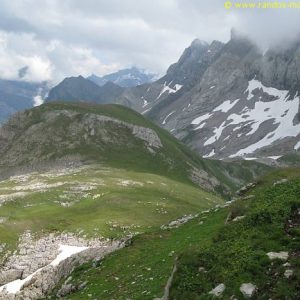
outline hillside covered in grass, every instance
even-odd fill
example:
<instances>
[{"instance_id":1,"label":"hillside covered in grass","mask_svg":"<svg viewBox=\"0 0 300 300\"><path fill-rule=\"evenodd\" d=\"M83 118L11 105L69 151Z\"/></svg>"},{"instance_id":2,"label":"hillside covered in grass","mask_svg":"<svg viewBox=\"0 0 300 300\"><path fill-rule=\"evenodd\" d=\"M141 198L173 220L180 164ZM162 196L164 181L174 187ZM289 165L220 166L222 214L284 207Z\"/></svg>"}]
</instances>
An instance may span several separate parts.
<instances>
[{"instance_id":1,"label":"hillside covered in grass","mask_svg":"<svg viewBox=\"0 0 300 300\"><path fill-rule=\"evenodd\" d=\"M224 292L220 294L222 299L243 299L247 294L241 290L242 284L249 284L249 291L253 299L300 299L300 293L300 193L300 171L291 169L276 172L260 180L255 188L250 190L240 199L232 205L226 223L214 238L212 244L208 246L202 244L198 250L183 252L178 261L178 270L175 275L171 290L171 299L210 299L214 297L208 293L221 284L224 284Z\"/></svg>"},{"instance_id":2,"label":"hillside covered in grass","mask_svg":"<svg viewBox=\"0 0 300 300\"><path fill-rule=\"evenodd\" d=\"M300 245L299 240L300 180L300 171L291 169L274 172L258 181L257 185L228 207L205 212L178 228L157 230L135 237L127 248L118 251L100 261L88 263L76 269L67 282L72 285L73 291L62 299L86 299L87 295L93 299L166 299L175 300L216 299L213 293L216 287L222 285L221 291L218 295L218 299L295 299L299 298L300 267L299 254ZM175 265L176 269L167 294L164 289ZM241 291L241 287L246 285L247 289ZM251 291L251 297L246 291ZM59 285L56 292L61 290Z\"/></svg>"},{"instance_id":3,"label":"hillside covered in grass","mask_svg":"<svg viewBox=\"0 0 300 300\"><path fill-rule=\"evenodd\" d=\"M0 300L15 294L18 300L31 295L32 300L45 296L77 266L89 260L99 261L109 253L125 247L130 242L142 241L137 251L129 247L127 257L132 263L136 258L136 254L145 253L146 257L137 259L148 261L147 271L161 269L160 276L155 281L153 276L149 278L149 285L142 295L159 295L161 286L151 284L168 278L175 254L200 245L209 245L218 229L223 225L224 210L202 228L208 216L202 215L205 211L221 207L242 185L251 181L257 176L271 170L268 166L253 162L238 162L229 163L204 159L198 156L164 130L158 127L138 113L118 105L98 105L49 103L16 115L0 128L0 258ZM199 221L191 227L190 235L186 228L166 236L167 240L162 237L169 231L161 231L168 224L184 223L193 218ZM56 267L56 260L62 255L59 251L75 251L74 255L66 258ZM123 286L125 295L134 291L126 286L130 274L128 268ZM106 291L99 290L99 285L96 292L106 296ZM115 290L115 286L108 283L107 288ZM115 266L110 266L109 271L114 272ZM133 293L140 293L141 286ZM158 251L149 251L156 246ZM120 294L116 294L116 299L121 299ZM16 283L20 288L14 290Z\"/></svg>"},{"instance_id":4,"label":"hillside covered in grass","mask_svg":"<svg viewBox=\"0 0 300 300\"><path fill-rule=\"evenodd\" d=\"M242 162L227 163L202 159L177 140L166 131L160 128L133 110L117 105L92 105L76 103L49 103L16 115L0 128L0 173L12 175L14 171L48 169L55 166L80 164L101 163L108 166L140 172L146 172L168 177L181 182L193 183L207 190L216 191L225 195L250 181L255 177L269 170L267 166L253 162Z\"/></svg>"},{"instance_id":5,"label":"hillside covered in grass","mask_svg":"<svg viewBox=\"0 0 300 300\"><path fill-rule=\"evenodd\" d=\"M32 173L13 177L0 182L0 216L1 220L0 227L0 241L4 245L2 255L8 250L14 250L17 246L19 237L26 231L31 231L37 238L50 233L69 232L76 233L91 238L101 237L116 238L148 231L153 228L158 228L163 224L167 223L184 215L195 214L201 211L223 203L223 199L198 188L192 185L180 182L161 176L149 173L141 173L122 169L110 168L97 165L91 165L86 167L41 173Z\"/></svg>"}]
</instances>

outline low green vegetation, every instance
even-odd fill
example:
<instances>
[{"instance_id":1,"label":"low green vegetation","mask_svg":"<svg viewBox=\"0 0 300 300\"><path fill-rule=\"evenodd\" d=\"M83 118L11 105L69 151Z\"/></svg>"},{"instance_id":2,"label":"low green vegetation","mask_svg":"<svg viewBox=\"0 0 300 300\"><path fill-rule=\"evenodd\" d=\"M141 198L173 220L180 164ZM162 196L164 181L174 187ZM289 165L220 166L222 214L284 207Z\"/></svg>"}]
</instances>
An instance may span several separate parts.
<instances>
[{"instance_id":1,"label":"low green vegetation","mask_svg":"<svg viewBox=\"0 0 300 300\"><path fill-rule=\"evenodd\" d=\"M97 237L101 236L115 238L134 233L147 231L160 226L185 214L195 213L223 202L218 196L208 193L190 184L186 184L158 175L105 167L97 165L71 170L54 171L46 173L34 173L26 175L13 177L0 183L0 197L4 202L0 208L0 237L1 243L5 243L9 249L14 249L18 238L25 230L29 230L38 235L44 234L48 232L76 232L89 237Z\"/></svg>"},{"instance_id":2,"label":"low green vegetation","mask_svg":"<svg viewBox=\"0 0 300 300\"><path fill-rule=\"evenodd\" d=\"M226 219L227 214L226 210L220 210L216 212L204 213L198 217L181 227L169 230L157 230L134 237L131 244L127 247L116 252L110 255L102 261L96 263L91 263L85 264L77 268L71 275L72 279L71 283L75 285L86 282L87 284L84 289L67 296L66 299L87 299L87 295L91 295L91 299L116 299L120 300L133 299L139 299L152 300L163 295L164 288L170 275L177 256L183 251L188 249L195 251L201 245L209 245Z\"/></svg>"},{"instance_id":3,"label":"low green vegetation","mask_svg":"<svg viewBox=\"0 0 300 300\"><path fill-rule=\"evenodd\" d=\"M165 286L175 263L177 267L170 289L170 299L182 300L213 299L209 292L221 283L225 283L225 290L219 299L244 299L239 287L244 283L253 283L257 289L252 299L299 299L300 293L300 259L299 213L300 205L300 170L289 169L277 171L259 180L256 187L250 190L227 208L215 209L208 213L202 213L196 218L178 228L164 230L160 229L136 236L129 246L108 256L101 261L88 263L77 268L71 275L70 283L76 287L82 284L86 286L65 297L68 299L125 299L153 299L163 296ZM288 251L288 257L286 261L278 259L271 260L266 253ZM284 274L287 269L293 270L292 274L288 279Z\"/></svg>"},{"instance_id":4,"label":"low green vegetation","mask_svg":"<svg viewBox=\"0 0 300 300\"><path fill-rule=\"evenodd\" d=\"M300 299L300 258L299 212L300 206L300 170L283 170L271 174L260 181L255 189L248 192L243 199L237 201L231 208L231 216L228 224L222 227L212 244L202 246L195 251L186 251L179 257L178 270L175 275L171 290L171 299L182 299L186 300L205 299L214 298L207 293L223 282L226 286L222 299L228 299L232 298L243 299L240 289L242 283L253 283L258 289L252 299ZM286 251L290 254L288 260L290 267L284 266L285 261L277 259L271 262L266 253ZM293 269L293 274L289 279L283 275L287 269ZM232 219L243 215L245 217L233 223ZM275 181L279 183L274 185Z\"/></svg>"}]
</instances>

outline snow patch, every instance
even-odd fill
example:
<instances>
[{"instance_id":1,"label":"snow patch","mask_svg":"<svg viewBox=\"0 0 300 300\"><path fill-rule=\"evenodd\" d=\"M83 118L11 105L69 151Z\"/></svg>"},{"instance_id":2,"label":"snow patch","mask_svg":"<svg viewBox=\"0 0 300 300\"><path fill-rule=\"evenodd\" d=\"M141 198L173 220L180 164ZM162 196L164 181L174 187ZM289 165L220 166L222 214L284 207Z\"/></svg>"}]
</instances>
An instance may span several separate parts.
<instances>
[{"instance_id":1,"label":"snow patch","mask_svg":"<svg viewBox=\"0 0 300 300\"><path fill-rule=\"evenodd\" d=\"M299 143L298 141L294 147L295 150L298 150L300 147L300 140Z\"/></svg>"},{"instance_id":2,"label":"snow patch","mask_svg":"<svg viewBox=\"0 0 300 300\"><path fill-rule=\"evenodd\" d=\"M219 111L226 113L234 107L240 99L236 99L238 100L229 100L225 101L220 105L213 110L214 112Z\"/></svg>"},{"instance_id":3,"label":"snow patch","mask_svg":"<svg viewBox=\"0 0 300 300\"><path fill-rule=\"evenodd\" d=\"M60 245L59 250L60 251L59 255L49 264L53 266L58 266L60 262L64 261L64 260L73 255L88 249L88 247L83 247L64 245Z\"/></svg>"},{"instance_id":4,"label":"snow patch","mask_svg":"<svg viewBox=\"0 0 300 300\"><path fill-rule=\"evenodd\" d=\"M169 113L165 118L162 123L162 125L165 125L167 121L167 120L170 116L176 112L177 111L172 111L174 112Z\"/></svg>"},{"instance_id":5,"label":"snow patch","mask_svg":"<svg viewBox=\"0 0 300 300\"><path fill-rule=\"evenodd\" d=\"M231 120L231 124L235 124L246 123L251 125L251 131L246 134L250 135L257 131L261 124L267 120L271 120L278 126L274 131L269 133L257 142L245 148L230 156L231 157L241 156L252 153L258 149L271 145L274 142L283 138L297 136L300 132L300 124L294 125L293 121L298 111L300 100L299 96L297 96L292 100L288 100L289 91L285 90L279 90L270 87L266 87L261 83L255 79L249 82L248 91L249 93L248 100L252 99L250 96L255 88L260 88L264 92L277 98L275 100L267 102L257 101L253 109L243 109L244 114L239 115L233 114L227 118Z\"/></svg>"},{"instance_id":6,"label":"snow patch","mask_svg":"<svg viewBox=\"0 0 300 300\"><path fill-rule=\"evenodd\" d=\"M212 116L212 113L207 113L194 119L191 123L193 125L198 125L208 119Z\"/></svg>"},{"instance_id":7,"label":"snow patch","mask_svg":"<svg viewBox=\"0 0 300 300\"><path fill-rule=\"evenodd\" d=\"M169 87L165 82L164 86L159 95L156 99L156 100L159 99L166 91L169 94L175 93L181 89L182 87L183 86L179 84L175 84L174 88Z\"/></svg>"},{"instance_id":8,"label":"snow patch","mask_svg":"<svg viewBox=\"0 0 300 300\"><path fill-rule=\"evenodd\" d=\"M208 154L203 156L203 158L207 158L211 157L215 155L215 150L214 149Z\"/></svg>"},{"instance_id":9,"label":"snow patch","mask_svg":"<svg viewBox=\"0 0 300 300\"><path fill-rule=\"evenodd\" d=\"M148 101L143 98L143 103L144 101L143 106L143 108L147 106L148 105Z\"/></svg>"},{"instance_id":10,"label":"snow patch","mask_svg":"<svg viewBox=\"0 0 300 300\"><path fill-rule=\"evenodd\" d=\"M253 91L257 89L261 89L263 92L275 97L281 98L285 97L284 98L288 96L289 91L283 90L279 90L275 88L271 87L267 87L265 86L259 81L255 79L249 81L247 90L245 92L247 93L248 91L248 95L247 99L250 100L251 100L254 95L253 96Z\"/></svg>"},{"instance_id":11,"label":"snow patch","mask_svg":"<svg viewBox=\"0 0 300 300\"><path fill-rule=\"evenodd\" d=\"M215 108L212 112L213 113L207 113L199 117L198 117L191 122L192 125L201 125L195 128L193 129L196 130L203 128L206 125L203 122L210 118L214 113L214 112L218 112L220 111L224 113L226 113L232 109L237 103L240 100L238 99L236 100L227 100L220 105ZM201 124L202 123L204 124Z\"/></svg>"},{"instance_id":12,"label":"snow patch","mask_svg":"<svg viewBox=\"0 0 300 300\"><path fill-rule=\"evenodd\" d=\"M268 156L270 157L266 157L274 160L277 160L283 156Z\"/></svg>"}]
</instances>

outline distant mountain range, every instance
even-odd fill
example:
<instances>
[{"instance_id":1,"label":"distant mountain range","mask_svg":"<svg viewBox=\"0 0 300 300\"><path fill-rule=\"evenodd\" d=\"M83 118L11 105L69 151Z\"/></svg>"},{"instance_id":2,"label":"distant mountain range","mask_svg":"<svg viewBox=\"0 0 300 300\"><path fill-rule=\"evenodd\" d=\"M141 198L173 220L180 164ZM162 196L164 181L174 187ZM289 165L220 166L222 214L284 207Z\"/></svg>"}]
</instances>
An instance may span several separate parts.
<instances>
[{"instance_id":1,"label":"distant mountain range","mask_svg":"<svg viewBox=\"0 0 300 300\"><path fill-rule=\"evenodd\" d=\"M100 77L93 74L86 79L88 79L92 81L98 85L101 86L105 85L107 82L111 82L122 87L134 87L143 84L151 82L155 79L156 75L151 73L148 73L143 70L136 67L131 67L133 68L129 68L121 70L117 72Z\"/></svg>"},{"instance_id":2,"label":"distant mountain range","mask_svg":"<svg viewBox=\"0 0 300 300\"><path fill-rule=\"evenodd\" d=\"M81 76L66 78L57 86L53 88L48 97L49 88L47 82L37 83L31 83L24 80L28 70L27 65L19 70L19 80L8 80L0 79L0 124L7 120L15 112L30 108L43 102L43 100L47 95L49 100L54 99L58 99L70 101L86 101L100 103L111 103L123 92L125 87L132 87L149 82L154 81L155 75L134 67L126 69L101 77L94 75L89 76L87 80Z\"/></svg>"},{"instance_id":3,"label":"distant mountain range","mask_svg":"<svg viewBox=\"0 0 300 300\"><path fill-rule=\"evenodd\" d=\"M165 76L154 82L143 84L135 87L119 89L115 93L116 85L105 88L105 97L95 84L94 89L101 101L120 104L130 107L154 120L157 124L165 128L205 157L224 159L242 156L250 159L258 157L270 157L274 159L286 153L296 151L300 146L300 118L299 112L300 100L299 96L300 86L300 42L290 45L283 50L271 49L264 53L247 38L233 30L230 41L225 44L215 40L210 44L196 39L185 51L178 62L170 66ZM71 91L65 89L65 97L57 98L49 98L49 100L69 100L68 96ZM80 97L87 101L94 100L87 94Z\"/></svg>"}]
</instances>

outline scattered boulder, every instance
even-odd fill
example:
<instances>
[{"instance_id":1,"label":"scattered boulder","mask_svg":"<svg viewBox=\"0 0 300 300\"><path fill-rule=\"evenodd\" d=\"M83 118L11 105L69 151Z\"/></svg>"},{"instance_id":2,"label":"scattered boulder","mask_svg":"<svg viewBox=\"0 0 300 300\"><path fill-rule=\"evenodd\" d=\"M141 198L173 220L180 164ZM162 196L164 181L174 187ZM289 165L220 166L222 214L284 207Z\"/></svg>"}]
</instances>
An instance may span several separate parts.
<instances>
[{"instance_id":1,"label":"scattered boulder","mask_svg":"<svg viewBox=\"0 0 300 300\"><path fill-rule=\"evenodd\" d=\"M289 269L287 269L284 274L284 276L287 278L291 278L289 277L293 276L293 272L294 274L293 270Z\"/></svg>"},{"instance_id":2,"label":"scattered boulder","mask_svg":"<svg viewBox=\"0 0 300 300\"><path fill-rule=\"evenodd\" d=\"M277 180L274 184L273 182L273 186L274 186L288 182L288 179L282 179L278 181Z\"/></svg>"},{"instance_id":3,"label":"scattered boulder","mask_svg":"<svg viewBox=\"0 0 300 300\"><path fill-rule=\"evenodd\" d=\"M76 290L76 288L71 284L63 284L60 289L57 293L57 297L60 298L66 296L71 293L71 292Z\"/></svg>"},{"instance_id":4,"label":"scattered boulder","mask_svg":"<svg viewBox=\"0 0 300 300\"><path fill-rule=\"evenodd\" d=\"M6 217L0 217L0 224L4 223L8 220L7 219Z\"/></svg>"},{"instance_id":5,"label":"scattered boulder","mask_svg":"<svg viewBox=\"0 0 300 300\"><path fill-rule=\"evenodd\" d=\"M243 187L239 190L236 192L236 194L241 196L242 195L246 193L248 191L256 186L258 184L255 182L251 183L250 183Z\"/></svg>"},{"instance_id":6,"label":"scattered boulder","mask_svg":"<svg viewBox=\"0 0 300 300\"><path fill-rule=\"evenodd\" d=\"M235 222L239 221L245 218L245 216L239 216L235 218L231 221Z\"/></svg>"},{"instance_id":7,"label":"scattered boulder","mask_svg":"<svg viewBox=\"0 0 300 300\"><path fill-rule=\"evenodd\" d=\"M276 259L287 260L289 255L288 252L280 251L282 252L271 252L267 253L268 257L272 260Z\"/></svg>"},{"instance_id":8,"label":"scattered boulder","mask_svg":"<svg viewBox=\"0 0 300 300\"><path fill-rule=\"evenodd\" d=\"M240 290L244 297L249 298L251 298L257 289L257 288L254 284L250 283L243 283L240 288Z\"/></svg>"},{"instance_id":9,"label":"scattered boulder","mask_svg":"<svg viewBox=\"0 0 300 300\"><path fill-rule=\"evenodd\" d=\"M225 289L225 284L221 283L223 284L220 284L213 289L208 293L217 297L221 296Z\"/></svg>"},{"instance_id":10,"label":"scattered boulder","mask_svg":"<svg viewBox=\"0 0 300 300\"><path fill-rule=\"evenodd\" d=\"M255 195L249 195L241 198L244 200L249 200L255 198Z\"/></svg>"}]
</instances>

